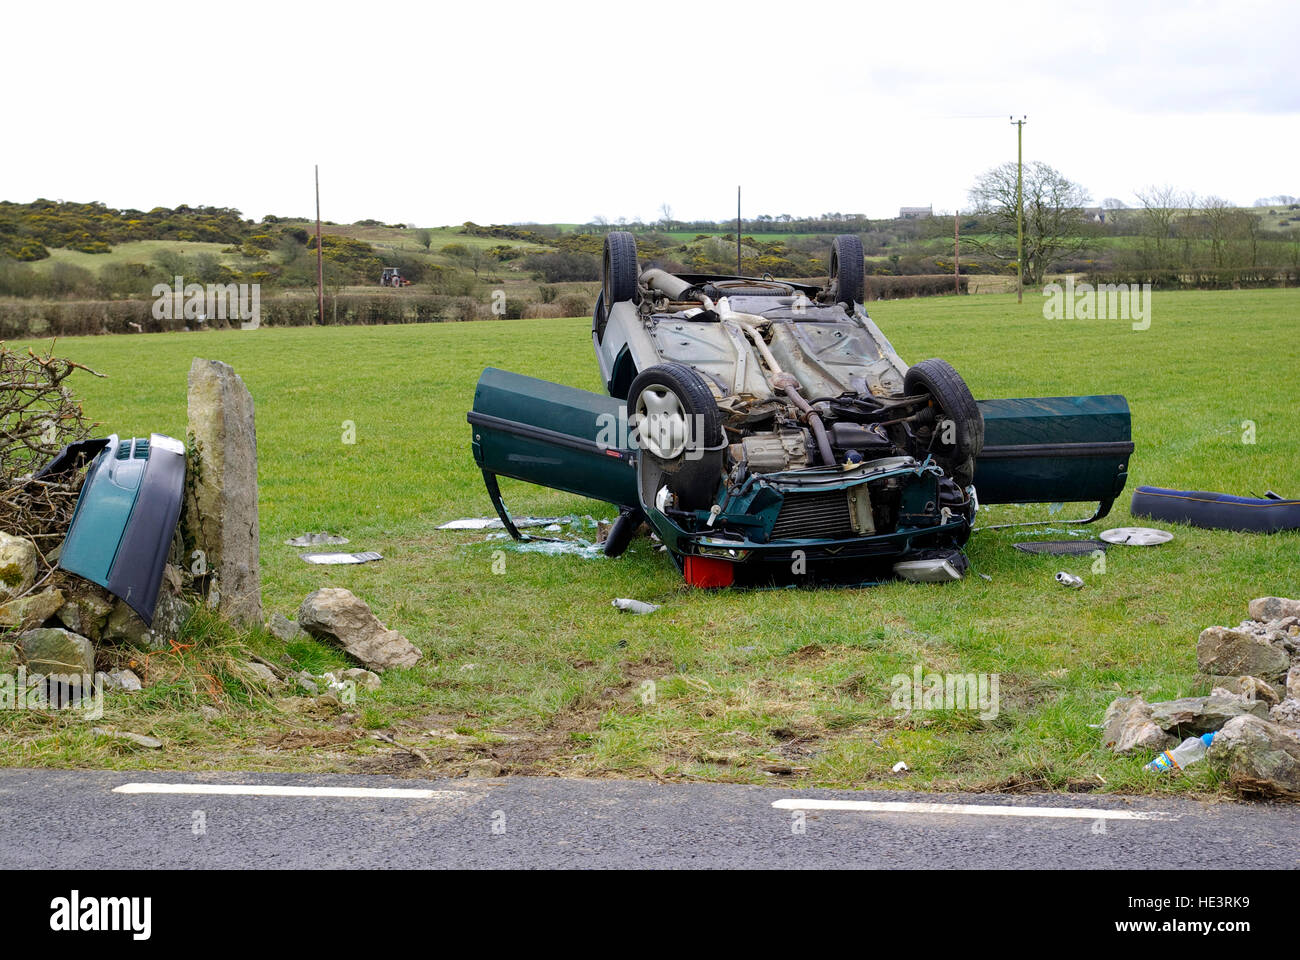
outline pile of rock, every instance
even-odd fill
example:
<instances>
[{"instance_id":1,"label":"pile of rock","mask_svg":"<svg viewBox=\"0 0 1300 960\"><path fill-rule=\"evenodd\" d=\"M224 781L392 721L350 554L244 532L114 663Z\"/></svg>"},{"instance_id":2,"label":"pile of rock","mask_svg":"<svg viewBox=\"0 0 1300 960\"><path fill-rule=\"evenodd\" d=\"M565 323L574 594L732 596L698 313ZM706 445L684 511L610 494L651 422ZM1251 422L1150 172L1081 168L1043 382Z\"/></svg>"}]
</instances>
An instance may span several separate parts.
<instances>
[{"instance_id":1,"label":"pile of rock","mask_svg":"<svg viewBox=\"0 0 1300 960\"><path fill-rule=\"evenodd\" d=\"M1118 698L1109 705L1102 723L1104 743L1118 753L1155 753L1174 746L1187 737L1215 731L1207 759L1225 766L1232 782L1243 794L1300 799L1300 600L1264 596L1249 603L1249 618L1235 627L1211 626L1202 632L1197 643L1198 681L1212 686L1210 695L1147 704L1141 697Z\"/></svg>"},{"instance_id":2,"label":"pile of rock","mask_svg":"<svg viewBox=\"0 0 1300 960\"><path fill-rule=\"evenodd\" d=\"M94 674L98 645L126 645L145 652L165 648L193 610L193 604L180 596L181 574L172 567L161 592L152 625L146 625L125 603L98 586L73 576L57 573L42 589L36 589L38 551L33 541L0 532L0 633L6 634L5 656L14 666L25 665L29 674Z\"/></svg>"}]
</instances>

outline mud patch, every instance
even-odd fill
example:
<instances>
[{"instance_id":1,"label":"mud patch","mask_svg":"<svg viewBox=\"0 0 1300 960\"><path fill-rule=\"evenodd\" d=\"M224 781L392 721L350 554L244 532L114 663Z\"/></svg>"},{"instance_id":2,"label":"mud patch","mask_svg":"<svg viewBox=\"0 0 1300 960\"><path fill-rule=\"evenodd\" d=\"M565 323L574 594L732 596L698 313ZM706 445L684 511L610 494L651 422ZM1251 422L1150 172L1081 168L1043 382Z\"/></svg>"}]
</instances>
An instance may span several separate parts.
<instances>
[{"instance_id":1,"label":"mud patch","mask_svg":"<svg viewBox=\"0 0 1300 960\"><path fill-rule=\"evenodd\" d=\"M291 750L314 747L332 746L354 742L360 738L361 733L351 730L326 730L307 728L297 728L264 737L261 742L269 748L280 750Z\"/></svg>"}]
</instances>

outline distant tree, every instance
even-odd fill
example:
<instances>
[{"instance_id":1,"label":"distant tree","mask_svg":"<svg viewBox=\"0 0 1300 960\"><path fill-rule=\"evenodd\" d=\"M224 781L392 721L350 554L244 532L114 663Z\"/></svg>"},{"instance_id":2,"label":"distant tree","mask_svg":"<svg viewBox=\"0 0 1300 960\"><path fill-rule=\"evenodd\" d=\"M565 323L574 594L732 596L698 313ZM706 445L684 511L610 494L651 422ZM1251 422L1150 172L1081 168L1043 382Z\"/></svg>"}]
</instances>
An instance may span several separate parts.
<instances>
[{"instance_id":1,"label":"distant tree","mask_svg":"<svg viewBox=\"0 0 1300 960\"><path fill-rule=\"evenodd\" d=\"M1187 200L1171 185L1145 187L1135 193L1141 203L1140 220L1141 230L1148 243L1154 266L1163 267L1171 265L1173 241L1175 236L1175 228L1182 210L1188 210Z\"/></svg>"},{"instance_id":2,"label":"distant tree","mask_svg":"<svg viewBox=\"0 0 1300 960\"><path fill-rule=\"evenodd\" d=\"M414 231L413 236L417 243L421 245L427 252L430 248L433 237L432 232L426 228L421 228Z\"/></svg>"},{"instance_id":3,"label":"distant tree","mask_svg":"<svg viewBox=\"0 0 1300 960\"><path fill-rule=\"evenodd\" d=\"M1210 196L1203 200L1201 206L1201 217L1205 227L1204 235L1209 247L1212 266L1219 267L1228 266L1231 239L1240 231L1241 224L1235 205L1228 200L1217 196Z\"/></svg>"},{"instance_id":4,"label":"distant tree","mask_svg":"<svg viewBox=\"0 0 1300 960\"><path fill-rule=\"evenodd\" d=\"M1103 199L1102 204L1103 209L1110 210L1122 210L1127 209L1127 204L1117 198L1112 197Z\"/></svg>"},{"instance_id":5,"label":"distant tree","mask_svg":"<svg viewBox=\"0 0 1300 960\"><path fill-rule=\"evenodd\" d=\"M483 248L459 243L452 243L442 247L441 252L456 263L473 271L476 281L487 257Z\"/></svg>"},{"instance_id":6,"label":"distant tree","mask_svg":"<svg viewBox=\"0 0 1300 960\"><path fill-rule=\"evenodd\" d=\"M1059 260L1083 247L1085 218L1082 209L1090 200L1088 192L1046 163L1034 161L1024 164L1022 185L1024 241L1024 275L1027 283L1039 286L1050 268ZM1016 257L1017 223L1017 164L1009 162L984 173L969 192L975 211L983 216L995 235L986 240L972 238L971 245L1003 262L1014 262Z\"/></svg>"}]
</instances>

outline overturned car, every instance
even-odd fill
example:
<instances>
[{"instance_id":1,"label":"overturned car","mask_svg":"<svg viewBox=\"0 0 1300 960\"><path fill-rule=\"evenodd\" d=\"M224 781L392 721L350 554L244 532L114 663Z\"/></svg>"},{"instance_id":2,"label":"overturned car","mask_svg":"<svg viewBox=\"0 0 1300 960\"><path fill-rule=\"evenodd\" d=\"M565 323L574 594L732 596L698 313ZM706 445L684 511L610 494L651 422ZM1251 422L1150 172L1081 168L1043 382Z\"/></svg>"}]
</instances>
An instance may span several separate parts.
<instances>
[{"instance_id":1,"label":"overturned car","mask_svg":"<svg viewBox=\"0 0 1300 960\"><path fill-rule=\"evenodd\" d=\"M592 338L607 396L490 368L482 371L469 414L473 451L495 508L512 537L521 538L501 498L497 477L510 477L617 504L621 513L605 544L606 554L619 555L642 524L648 522L690 584L704 586L791 581L875 582L895 576L924 581L957 580L966 567L963 551L979 503L1096 501L1099 519L1124 487L1132 447L1128 403L1116 395L976 401L955 369L939 358L906 365L864 309L864 258L858 237L843 235L833 241L828 287L763 278L676 274L639 266L633 234L613 231L605 240L602 286L593 314Z\"/></svg>"}]
</instances>

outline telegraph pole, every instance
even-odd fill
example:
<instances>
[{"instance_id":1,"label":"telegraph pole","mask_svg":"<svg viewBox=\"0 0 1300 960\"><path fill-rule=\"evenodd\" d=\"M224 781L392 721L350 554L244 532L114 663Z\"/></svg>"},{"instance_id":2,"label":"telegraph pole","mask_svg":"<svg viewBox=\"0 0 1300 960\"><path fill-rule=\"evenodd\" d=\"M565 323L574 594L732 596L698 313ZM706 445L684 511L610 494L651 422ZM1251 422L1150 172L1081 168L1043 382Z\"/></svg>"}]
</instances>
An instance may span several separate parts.
<instances>
[{"instance_id":1,"label":"telegraph pole","mask_svg":"<svg viewBox=\"0 0 1300 960\"><path fill-rule=\"evenodd\" d=\"M1023 182L1022 178L1023 164L1023 126L1027 121L1027 116L1023 114L1021 119L1017 121L1012 117L1010 122L1018 127L1017 187L1016 193L1017 209L1017 297L1018 303L1023 303L1023 198L1022 194Z\"/></svg>"},{"instance_id":2,"label":"telegraph pole","mask_svg":"<svg viewBox=\"0 0 1300 960\"><path fill-rule=\"evenodd\" d=\"M737 276L741 276L741 188L738 184L737 191L736 252L736 268Z\"/></svg>"},{"instance_id":3,"label":"telegraph pole","mask_svg":"<svg viewBox=\"0 0 1300 960\"><path fill-rule=\"evenodd\" d=\"M320 200L319 195L319 168L316 164L315 169L316 224L317 257L318 277L318 325L324 325L323 296L323 256L321 234Z\"/></svg>"},{"instance_id":4,"label":"telegraph pole","mask_svg":"<svg viewBox=\"0 0 1300 960\"><path fill-rule=\"evenodd\" d=\"M954 270L955 294L960 295L959 249L959 210L954 212Z\"/></svg>"}]
</instances>

